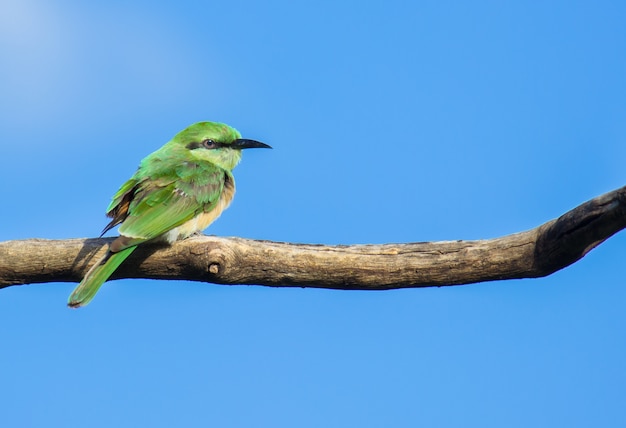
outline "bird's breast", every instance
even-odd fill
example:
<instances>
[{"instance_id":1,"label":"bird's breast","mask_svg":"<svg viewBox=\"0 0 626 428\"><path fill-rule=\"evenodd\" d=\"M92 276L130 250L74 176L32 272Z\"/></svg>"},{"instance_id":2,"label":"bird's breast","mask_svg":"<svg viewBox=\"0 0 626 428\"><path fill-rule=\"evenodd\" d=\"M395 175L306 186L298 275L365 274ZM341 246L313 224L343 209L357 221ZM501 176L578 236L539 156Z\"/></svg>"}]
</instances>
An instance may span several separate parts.
<instances>
[{"instance_id":1,"label":"bird's breast","mask_svg":"<svg viewBox=\"0 0 626 428\"><path fill-rule=\"evenodd\" d=\"M235 183L227 174L223 190L217 202L213 208L206 212L202 212L190 220L164 234L164 238L171 243L177 240L184 239L207 228L210 224L218 218L221 214L230 204L234 196L235 190Z\"/></svg>"}]
</instances>

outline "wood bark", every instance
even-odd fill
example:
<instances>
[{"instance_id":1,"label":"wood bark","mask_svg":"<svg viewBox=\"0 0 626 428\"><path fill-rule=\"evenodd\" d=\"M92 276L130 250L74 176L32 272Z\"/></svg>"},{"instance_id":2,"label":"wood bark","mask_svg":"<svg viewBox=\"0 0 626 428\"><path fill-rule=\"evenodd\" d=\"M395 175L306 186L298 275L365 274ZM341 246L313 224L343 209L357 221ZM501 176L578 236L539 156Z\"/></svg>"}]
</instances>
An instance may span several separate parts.
<instances>
[{"instance_id":1,"label":"wood bark","mask_svg":"<svg viewBox=\"0 0 626 428\"><path fill-rule=\"evenodd\" d=\"M494 239L467 241L448 241L393 244L335 246L300 244L207 236L198 236L167 246L155 244L141 245L110 278L144 278L200 281L221 284L249 284L290 287L311 287L352 290L378 290L415 287L458 285L485 281L546 276L575 262L612 235L626 227L626 186L586 202L561 216L531 230ZM90 266L102 256L113 238L55 240L33 239L0 242L0 288L16 285L50 282L79 282Z\"/></svg>"}]
</instances>

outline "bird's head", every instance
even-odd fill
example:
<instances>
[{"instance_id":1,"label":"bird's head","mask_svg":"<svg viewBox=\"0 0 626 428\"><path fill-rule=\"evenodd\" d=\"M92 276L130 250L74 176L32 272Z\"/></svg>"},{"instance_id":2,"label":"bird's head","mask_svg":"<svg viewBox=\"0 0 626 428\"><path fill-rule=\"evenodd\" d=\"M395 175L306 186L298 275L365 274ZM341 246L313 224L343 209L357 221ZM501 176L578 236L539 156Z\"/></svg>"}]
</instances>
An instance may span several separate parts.
<instances>
[{"instance_id":1,"label":"bird's head","mask_svg":"<svg viewBox=\"0 0 626 428\"><path fill-rule=\"evenodd\" d=\"M237 165L241 158L241 150L249 148L271 148L269 145L253 140L241 138L241 134L235 129L225 124L212 122L198 122L188 127L179 133L171 141L180 149L188 150L191 156L200 160L210 162L226 170L231 170Z\"/></svg>"}]
</instances>

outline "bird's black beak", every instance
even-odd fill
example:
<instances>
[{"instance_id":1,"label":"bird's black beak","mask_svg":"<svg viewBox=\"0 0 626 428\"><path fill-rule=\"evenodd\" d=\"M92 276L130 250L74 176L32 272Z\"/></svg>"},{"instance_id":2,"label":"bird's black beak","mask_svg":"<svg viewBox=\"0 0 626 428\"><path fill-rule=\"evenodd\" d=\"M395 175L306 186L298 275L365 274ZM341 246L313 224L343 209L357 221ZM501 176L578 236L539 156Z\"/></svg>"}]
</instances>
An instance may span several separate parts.
<instances>
[{"instance_id":1,"label":"bird's black beak","mask_svg":"<svg viewBox=\"0 0 626 428\"><path fill-rule=\"evenodd\" d=\"M264 143L255 140L247 139L235 139L230 145L231 148L237 149L242 150L240 149L257 148L267 148L271 149L272 147Z\"/></svg>"}]
</instances>

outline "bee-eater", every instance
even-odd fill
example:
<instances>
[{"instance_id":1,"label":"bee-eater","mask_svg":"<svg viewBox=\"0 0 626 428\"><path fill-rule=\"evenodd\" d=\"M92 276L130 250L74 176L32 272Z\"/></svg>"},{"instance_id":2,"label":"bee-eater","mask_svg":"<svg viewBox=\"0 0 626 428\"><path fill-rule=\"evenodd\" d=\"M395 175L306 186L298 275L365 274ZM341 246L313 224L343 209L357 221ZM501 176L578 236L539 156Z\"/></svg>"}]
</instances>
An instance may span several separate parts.
<instances>
[{"instance_id":1,"label":"bee-eater","mask_svg":"<svg viewBox=\"0 0 626 428\"><path fill-rule=\"evenodd\" d=\"M68 306L74 308L84 306L91 301L101 286L127 257L142 243L159 240L170 243L187 237L208 227L232 201L235 191L235 183L232 171L241 159L241 150L248 148L272 148L266 144L251 139L243 139L237 130L225 124L210 122L200 122L192 125L177 134L165 145L142 160L135 174L119 188L107 209L107 216L113 218L101 234L118 225L120 236L112 242L106 255L91 268L69 297Z\"/></svg>"}]
</instances>

